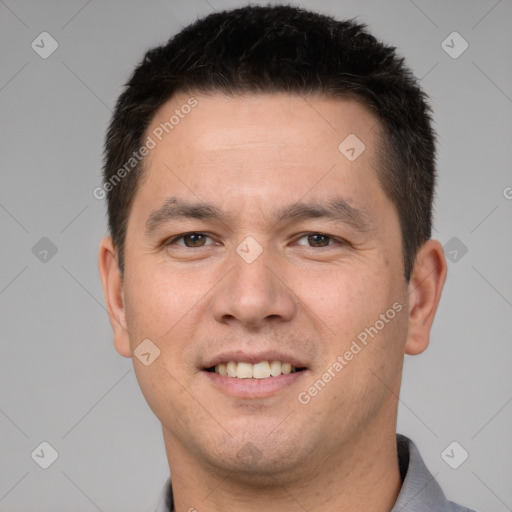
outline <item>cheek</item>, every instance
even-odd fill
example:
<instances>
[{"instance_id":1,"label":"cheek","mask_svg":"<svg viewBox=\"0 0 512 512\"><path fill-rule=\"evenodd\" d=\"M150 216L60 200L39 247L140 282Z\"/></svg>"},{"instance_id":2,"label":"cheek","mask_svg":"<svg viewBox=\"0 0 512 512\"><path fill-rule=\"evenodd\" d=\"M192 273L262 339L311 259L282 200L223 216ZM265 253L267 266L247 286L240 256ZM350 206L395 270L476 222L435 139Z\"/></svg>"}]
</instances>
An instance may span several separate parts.
<instances>
[{"instance_id":1,"label":"cheek","mask_svg":"<svg viewBox=\"0 0 512 512\"><path fill-rule=\"evenodd\" d=\"M195 367L190 352L191 342L195 336L194 331L195 325L193 321L194 309L199 307L205 291L194 284L194 279L185 278L178 273L171 274L155 265L147 266L141 265L136 268L134 264L125 283L126 295L126 319L132 352L144 339L149 339L159 348L160 354L148 367L133 357L134 370L141 390L149 406L158 418L173 417L176 424L188 421L186 417L188 409L184 405L191 397L186 391L190 385L190 378L194 375Z\"/></svg>"},{"instance_id":2,"label":"cheek","mask_svg":"<svg viewBox=\"0 0 512 512\"><path fill-rule=\"evenodd\" d=\"M401 366L407 329L407 308L404 302L404 289L383 262L383 265L364 269L347 268L332 272L328 276L310 275L307 280L301 280L301 291L304 301L315 314L319 331L323 334L324 349L321 364L317 369L318 375L330 369L337 374L336 380L338 384L332 387L340 390L335 400L345 395L345 390L352 389L356 397L365 389L372 389L374 385L385 388L379 381L379 377L390 386ZM341 355L343 369L335 365Z\"/></svg>"},{"instance_id":3,"label":"cheek","mask_svg":"<svg viewBox=\"0 0 512 512\"><path fill-rule=\"evenodd\" d=\"M349 341L360 332L374 323L379 319L379 315L391 307L393 293L390 287L389 276L380 271L371 271L367 268L360 269L348 267L331 270L327 273L319 274L310 273L306 279L300 277L300 294L306 305L310 307L328 330L330 334L340 340Z\"/></svg>"},{"instance_id":4,"label":"cheek","mask_svg":"<svg viewBox=\"0 0 512 512\"><path fill-rule=\"evenodd\" d=\"M130 334L163 340L168 336L173 336L173 331L182 330L187 324L187 316L193 313L193 309L201 306L201 299L205 297L209 288L200 283L196 273L171 272L170 269L155 265L140 265L140 267L131 269L130 280L126 282L127 300L127 321Z\"/></svg>"}]
</instances>

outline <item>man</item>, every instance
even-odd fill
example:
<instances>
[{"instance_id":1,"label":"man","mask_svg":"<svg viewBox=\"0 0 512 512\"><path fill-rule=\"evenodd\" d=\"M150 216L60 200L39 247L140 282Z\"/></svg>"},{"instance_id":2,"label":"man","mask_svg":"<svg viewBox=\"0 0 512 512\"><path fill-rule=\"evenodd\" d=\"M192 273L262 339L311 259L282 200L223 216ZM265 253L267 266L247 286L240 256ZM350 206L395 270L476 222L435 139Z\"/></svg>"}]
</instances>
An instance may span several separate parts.
<instances>
[{"instance_id":1,"label":"man","mask_svg":"<svg viewBox=\"0 0 512 512\"><path fill-rule=\"evenodd\" d=\"M133 360L136 376L149 406L161 422L171 476L156 511L372 511L468 510L447 500L410 440L396 433L396 417L404 355L424 352L447 272L442 246L430 237L435 174L435 141L426 97L393 48L380 43L359 24L339 21L290 6L248 7L209 15L182 30L164 46L148 51L118 101L107 136L104 180L111 236L101 240L99 267L118 353Z\"/></svg>"}]
</instances>

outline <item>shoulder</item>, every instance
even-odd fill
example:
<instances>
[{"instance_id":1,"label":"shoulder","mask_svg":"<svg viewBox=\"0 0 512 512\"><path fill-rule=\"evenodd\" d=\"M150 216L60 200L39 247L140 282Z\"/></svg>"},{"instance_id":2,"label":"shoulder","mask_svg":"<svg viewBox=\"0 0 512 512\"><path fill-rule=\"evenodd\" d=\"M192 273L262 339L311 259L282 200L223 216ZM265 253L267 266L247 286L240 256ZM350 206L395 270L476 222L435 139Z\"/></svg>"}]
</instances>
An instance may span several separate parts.
<instances>
[{"instance_id":1,"label":"shoulder","mask_svg":"<svg viewBox=\"0 0 512 512\"><path fill-rule=\"evenodd\" d=\"M426 466L420 454L418 449L412 440L402 434L397 434L397 451L402 478L402 486L396 502L391 512L475 512L474 510L467 508L448 500L440 486Z\"/></svg>"},{"instance_id":2,"label":"shoulder","mask_svg":"<svg viewBox=\"0 0 512 512\"><path fill-rule=\"evenodd\" d=\"M447 511L445 512L476 512L475 510L464 507L456 503L449 501L447 503L447 507L448 508L442 509Z\"/></svg>"}]
</instances>

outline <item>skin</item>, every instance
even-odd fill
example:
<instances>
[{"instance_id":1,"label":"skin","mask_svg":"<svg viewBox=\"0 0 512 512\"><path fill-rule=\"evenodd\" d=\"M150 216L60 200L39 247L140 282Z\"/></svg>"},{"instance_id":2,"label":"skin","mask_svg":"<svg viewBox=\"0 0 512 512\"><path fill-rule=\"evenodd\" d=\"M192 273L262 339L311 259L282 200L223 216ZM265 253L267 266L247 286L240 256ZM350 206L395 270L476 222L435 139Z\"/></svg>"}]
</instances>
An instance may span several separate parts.
<instances>
[{"instance_id":1,"label":"skin","mask_svg":"<svg viewBox=\"0 0 512 512\"><path fill-rule=\"evenodd\" d=\"M428 347L430 331L446 275L446 263L440 243L429 239L417 255L410 283L404 277L399 221L395 207L385 195L376 174L380 122L356 100L276 94L261 94L230 97L216 93L210 95L194 94L198 104L147 156L147 175L136 194L128 223L125 251L125 274L122 280L110 236L102 240L99 253L99 267L117 352L129 358L142 340L149 339L160 349L160 355L149 367L132 357L136 376L146 400L162 425L177 511L294 511L301 508L310 511L390 511L401 487L396 451L396 418L404 354L416 355ZM265 398L236 398L214 388L201 365L224 350L253 351L279 349L305 362L307 369L291 385ZM319 218L275 223L270 216L279 208L302 200L324 203L336 195L344 198L352 207L364 212L368 228L361 231L348 223ZM179 219L164 224L149 236L144 233L149 215L171 195L186 200L211 202L231 216L223 222L207 219ZM403 307L306 405L296 398L318 380L365 328L372 326L397 302ZM355 161L349 161L337 148L349 134L356 134L367 148ZM160 108L147 133L166 120L190 98L180 93ZM249 264L235 250L248 235L254 238L264 251ZM165 247L164 240L191 231L207 234L201 241L182 238ZM308 233L322 233L331 236L311 239Z\"/></svg>"}]
</instances>

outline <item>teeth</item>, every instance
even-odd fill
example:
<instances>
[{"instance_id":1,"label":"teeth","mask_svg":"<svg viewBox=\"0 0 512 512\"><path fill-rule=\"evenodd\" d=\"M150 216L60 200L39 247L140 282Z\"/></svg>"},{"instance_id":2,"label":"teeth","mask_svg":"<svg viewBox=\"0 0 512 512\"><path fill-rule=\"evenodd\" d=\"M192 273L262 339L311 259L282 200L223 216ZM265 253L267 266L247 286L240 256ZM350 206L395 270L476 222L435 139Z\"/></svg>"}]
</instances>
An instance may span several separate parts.
<instances>
[{"instance_id":1,"label":"teeth","mask_svg":"<svg viewBox=\"0 0 512 512\"><path fill-rule=\"evenodd\" d=\"M227 363L227 375L230 377L236 377L237 375L237 363L232 361L231 361ZM218 366L215 367L215 372L217 373L221 373L218 370Z\"/></svg>"},{"instance_id":2,"label":"teeth","mask_svg":"<svg viewBox=\"0 0 512 512\"><path fill-rule=\"evenodd\" d=\"M253 376L253 371L252 367L253 365L249 363L240 362L237 366L236 377L239 378L252 378Z\"/></svg>"},{"instance_id":3,"label":"teeth","mask_svg":"<svg viewBox=\"0 0 512 512\"><path fill-rule=\"evenodd\" d=\"M252 377L258 379L262 379L267 378L271 376L270 365L268 361L265 361L252 365Z\"/></svg>"},{"instance_id":4,"label":"teeth","mask_svg":"<svg viewBox=\"0 0 512 512\"><path fill-rule=\"evenodd\" d=\"M291 373L292 369L292 367L290 363L282 363L281 370L281 371L283 374L287 374Z\"/></svg>"},{"instance_id":5,"label":"teeth","mask_svg":"<svg viewBox=\"0 0 512 512\"><path fill-rule=\"evenodd\" d=\"M270 374L275 377L275 376L279 376L281 373L282 365L280 361L272 361L270 364Z\"/></svg>"},{"instance_id":6,"label":"teeth","mask_svg":"<svg viewBox=\"0 0 512 512\"><path fill-rule=\"evenodd\" d=\"M285 363L278 361L264 361L254 364L243 362L230 361L226 363L221 363L215 366L215 372L223 376L234 377L244 379L265 379L271 377L276 377L282 374L286 375L296 371L296 368L289 363Z\"/></svg>"}]
</instances>

